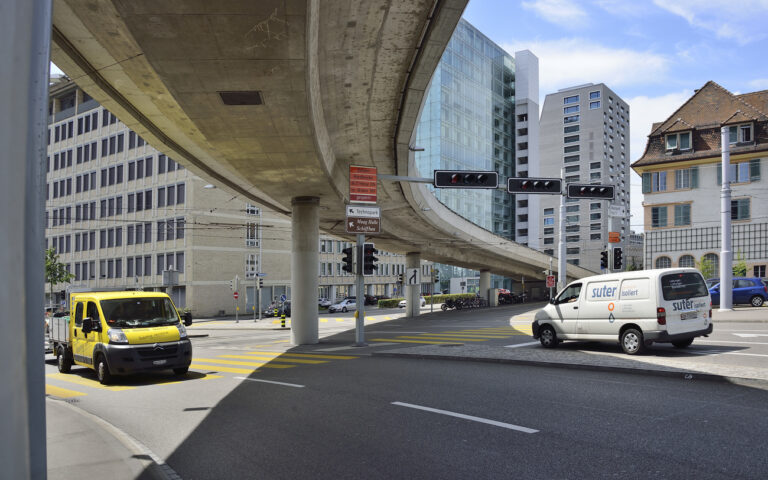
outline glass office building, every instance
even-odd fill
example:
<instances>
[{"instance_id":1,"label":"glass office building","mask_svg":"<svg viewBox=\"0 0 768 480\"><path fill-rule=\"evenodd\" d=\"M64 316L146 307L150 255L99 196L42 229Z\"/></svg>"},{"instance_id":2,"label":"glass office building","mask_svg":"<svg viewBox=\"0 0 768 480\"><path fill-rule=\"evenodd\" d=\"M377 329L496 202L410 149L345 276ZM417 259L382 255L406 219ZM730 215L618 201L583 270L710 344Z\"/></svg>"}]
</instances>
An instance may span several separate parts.
<instances>
[{"instance_id":1,"label":"glass office building","mask_svg":"<svg viewBox=\"0 0 768 480\"><path fill-rule=\"evenodd\" d=\"M515 59L462 18L456 29L433 76L417 129L416 145L425 150L416 152L416 164L422 176L429 177L436 169L483 170L499 172L500 184L505 184L508 177L515 176L520 156L528 164L527 141L516 146L516 96ZM506 239L516 241L515 197L500 190L460 189L434 189L435 196L449 208L470 221ZM454 277L474 277L476 273L443 265L440 269L442 280ZM493 287L508 287L507 282L495 277L492 282ZM528 130L517 130L525 136ZM534 112L538 120L538 107Z\"/></svg>"}]
</instances>

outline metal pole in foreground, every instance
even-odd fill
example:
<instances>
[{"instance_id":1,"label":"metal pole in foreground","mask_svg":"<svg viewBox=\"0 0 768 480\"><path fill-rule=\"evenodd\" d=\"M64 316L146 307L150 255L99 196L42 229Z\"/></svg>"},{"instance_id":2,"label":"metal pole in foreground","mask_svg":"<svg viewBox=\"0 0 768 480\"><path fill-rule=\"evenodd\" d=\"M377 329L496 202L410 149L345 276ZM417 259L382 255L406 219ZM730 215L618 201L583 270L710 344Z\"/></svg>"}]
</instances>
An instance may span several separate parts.
<instances>
[{"instance_id":1,"label":"metal pole in foreground","mask_svg":"<svg viewBox=\"0 0 768 480\"><path fill-rule=\"evenodd\" d=\"M565 194L561 192L560 201L559 230L558 257L558 292L565 288L567 281L566 245L565 240L566 227L565 218L566 213ZM564 178L564 168L561 172L561 178Z\"/></svg>"},{"instance_id":2,"label":"metal pole in foreground","mask_svg":"<svg viewBox=\"0 0 768 480\"><path fill-rule=\"evenodd\" d=\"M357 272L356 287L356 336L356 340L354 346L360 347L367 346L364 340L364 323L365 311L364 304L365 300L364 287L363 262L363 252L365 237L363 234L357 234L356 254L357 258L356 268Z\"/></svg>"},{"instance_id":3,"label":"metal pole in foreground","mask_svg":"<svg viewBox=\"0 0 768 480\"><path fill-rule=\"evenodd\" d=\"M731 237L731 200L730 177L730 156L729 127L723 126L721 130L722 160L721 164L722 174L721 199L721 233L720 278L720 306L719 311L732 311L732 260Z\"/></svg>"}]
</instances>

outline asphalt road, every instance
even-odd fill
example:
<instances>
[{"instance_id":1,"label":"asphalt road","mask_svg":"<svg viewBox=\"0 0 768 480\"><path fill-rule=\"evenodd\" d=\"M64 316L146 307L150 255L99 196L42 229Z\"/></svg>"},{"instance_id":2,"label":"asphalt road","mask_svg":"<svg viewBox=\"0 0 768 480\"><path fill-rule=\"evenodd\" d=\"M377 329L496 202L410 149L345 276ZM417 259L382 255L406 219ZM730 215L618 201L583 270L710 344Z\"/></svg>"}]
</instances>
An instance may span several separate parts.
<instances>
[{"instance_id":1,"label":"asphalt road","mask_svg":"<svg viewBox=\"0 0 768 480\"><path fill-rule=\"evenodd\" d=\"M167 372L123 378L110 388L99 387L89 369L73 368L73 375L59 376L52 361L46 366L47 382L62 397L103 418L138 439L186 479L257 478L723 478L765 478L768 465L768 390L722 383L531 366L370 356L373 351L412 347L412 342L450 342L476 340L490 344L537 348L521 326L518 331L509 327L509 317L524 308L515 307L485 311L453 312L411 320L399 318L374 322L366 326L367 348L352 348L354 319L321 323L321 334L332 334L316 347L288 348L289 332L269 328L205 330L203 324L189 331L210 336L193 338L195 362L191 372L182 382ZM704 344L698 340L686 352L699 351L703 360L765 364L768 353L768 323L724 324ZM751 354L732 355L711 350ZM617 348L606 344L595 348Z\"/></svg>"}]
</instances>

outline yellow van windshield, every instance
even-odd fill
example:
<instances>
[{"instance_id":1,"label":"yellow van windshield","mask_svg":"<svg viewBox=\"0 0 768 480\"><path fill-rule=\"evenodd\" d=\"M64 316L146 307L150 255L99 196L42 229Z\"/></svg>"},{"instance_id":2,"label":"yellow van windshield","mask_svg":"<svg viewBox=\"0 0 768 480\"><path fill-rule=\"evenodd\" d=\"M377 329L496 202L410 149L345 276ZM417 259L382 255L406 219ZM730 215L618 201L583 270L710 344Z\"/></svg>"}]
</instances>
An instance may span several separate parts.
<instances>
[{"instance_id":1,"label":"yellow van windshield","mask_svg":"<svg viewBox=\"0 0 768 480\"><path fill-rule=\"evenodd\" d=\"M179 320L175 309L169 299L160 297L149 297L147 298L138 298L103 300L100 303L108 326L116 328L129 328L152 327L176 324Z\"/></svg>"}]
</instances>

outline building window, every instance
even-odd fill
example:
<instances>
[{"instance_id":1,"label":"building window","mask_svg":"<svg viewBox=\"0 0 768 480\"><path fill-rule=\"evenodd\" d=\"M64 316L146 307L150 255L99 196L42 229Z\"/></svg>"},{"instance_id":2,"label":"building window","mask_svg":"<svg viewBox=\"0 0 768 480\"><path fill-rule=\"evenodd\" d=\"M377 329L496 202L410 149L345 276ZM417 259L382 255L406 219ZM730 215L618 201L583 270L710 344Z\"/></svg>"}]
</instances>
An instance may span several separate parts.
<instances>
[{"instance_id":1,"label":"building window","mask_svg":"<svg viewBox=\"0 0 768 480\"><path fill-rule=\"evenodd\" d=\"M598 101L593 101L589 103L589 109L598 109L601 107L601 103L598 99Z\"/></svg>"},{"instance_id":2,"label":"building window","mask_svg":"<svg viewBox=\"0 0 768 480\"><path fill-rule=\"evenodd\" d=\"M566 166L565 169L565 173L569 173L578 172L580 169L580 165L573 165L569 166Z\"/></svg>"},{"instance_id":3,"label":"building window","mask_svg":"<svg viewBox=\"0 0 768 480\"><path fill-rule=\"evenodd\" d=\"M572 115L570 116L565 116L563 122L564 124L573 123L579 122L579 115Z\"/></svg>"},{"instance_id":4,"label":"building window","mask_svg":"<svg viewBox=\"0 0 768 480\"><path fill-rule=\"evenodd\" d=\"M566 253L570 255L575 255L580 254L580 248L578 247L569 247L566 249Z\"/></svg>"},{"instance_id":5,"label":"building window","mask_svg":"<svg viewBox=\"0 0 768 480\"><path fill-rule=\"evenodd\" d=\"M597 169L601 168L602 165L601 162L591 162L590 164L590 168L593 169Z\"/></svg>"},{"instance_id":6,"label":"building window","mask_svg":"<svg viewBox=\"0 0 768 480\"><path fill-rule=\"evenodd\" d=\"M569 156L565 156L564 159L564 163L570 163L579 162L580 158L580 156L578 155L571 155Z\"/></svg>"},{"instance_id":7,"label":"building window","mask_svg":"<svg viewBox=\"0 0 768 480\"><path fill-rule=\"evenodd\" d=\"M564 97L563 102L565 105L577 103L579 102L579 95L572 95L574 96L570 96Z\"/></svg>"},{"instance_id":8,"label":"building window","mask_svg":"<svg viewBox=\"0 0 768 480\"><path fill-rule=\"evenodd\" d=\"M766 265L755 265L753 268L753 276L756 277L761 278L765 278L766 276Z\"/></svg>"},{"instance_id":9,"label":"building window","mask_svg":"<svg viewBox=\"0 0 768 480\"><path fill-rule=\"evenodd\" d=\"M566 223L578 223L579 221L579 215L568 215L570 216L566 216Z\"/></svg>"},{"instance_id":10,"label":"building window","mask_svg":"<svg viewBox=\"0 0 768 480\"><path fill-rule=\"evenodd\" d=\"M656 268L670 268L671 266L671 260L669 257L663 256L657 258L655 264Z\"/></svg>"},{"instance_id":11,"label":"building window","mask_svg":"<svg viewBox=\"0 0 768 480\"><path fill-rule=\"evenodd\" d=\"M566 206L566 212L569 213L574 213L579 212L579 204L575 205Z\"/></svg>"},{"instance_id":12,"label":"building window","mask_svg":"<svg viewBox=\"0 0 768 480\"><path fill-rule=\"evenodd\" d=\"M553 215L554 213L554 208L545 208L544 211L544 215Z\"/></svg>"},{"instance_id":13,"label":"building window","mask_svg":"<svg viewBox=\"0 0 768 480\"><path fill-rule=\"evenodd\" d=\"M679 260L678 265L679 263L679 267L688 268L694 268L695 266L695 260L693 256L691 255L682 255Z\"/></svg>"},{"instance_id":14,"label":"building window","mask_svg":"<svg viewBox=\"0 0 768 480\"><path fill-rule=\"evenodd\" d=\"M667 175L667 172L663 171L662 172L644 173L642 175L642 193L646 193L662 191L666 191L667 183L666 179Z\"/></svg>"},{"instance_id":15,"label":"building window","mask_svg":"<svg viewBox=\"0 0 768 480\"><path fill-rule=\"evenodd\" d=\"M742 198L742 199L731 200L731 220L749 220L750 216L750 198Z\"/></svg>"},{"instance_id":16,"label":"building window","mask_svg":"<svg viewBox=\"0 0 768 480\"><path fill-rule=\"evenodd\" d=\"M578 145L571 145L573 146L568 146L564 147L564 153L572 153L577 152L580 150L580 146Z\"/></svg>"},{"instance_id":17,"label":"building window","mask_svg":"<svg viewBox=\"0 0 768 480\"><path fill-rule=\"evenodd\" d=\"M690 167L692 168L677 170L675 172L675 189L683 189L694 188L698 187L698 167Z\"/></svg>"},{"instance_id":18,"label":"building window","mask_svg":"<svg viewBox=\"0 0 768 480\"><path fill-rule=\"evenodd\" d=\"M760 171L761 167L760 163L761 159L754 159L747 162L734 163L730 164L730 168L729 172L730 182L737 183L747 183L747 182L760 180ZM722 169L719 164L716 166L717 174L717 181L718 185L722 185Z\"/></svg>"},{"instance_id":19,"label":"building window","mask_svg":"<svg viewBox=\"0 0 768 480\"><path fill-rule=\"evenodd\" d=\"M667 206L661 207L652 207L651 212L651 226L655 228L666 227L667 225Z\"/></svg>"},{"instance_id":20,"label":"building window","mask_svg":"<svg viewBox=\"0 0 768 480\"><path fill-rule=\"evenodd\" d=\"M571 105L573 106L564 107L563 109L563 113L567 115L567 114L578 113L580 109L580 105Z\"/></svg>"},{"instance_id":21,"label":"building window","mask_svg":"<svg viewBox=\"0 0 768 480\"><path fill-rule=\"evenodd\" d=\"M570 135L572 136L568 136L564 137L564 143L571 143L578 142L579 140L579 135Z\"/></svg>"},{"instance_id":22,"label":"building window","mask_svg":"<svg viewBox=\"0 0 768 480\"><path fill-rule=\"evenodd\" d=\"M247 223L246 228L246 246L254 247L258 246L258 236L257 238L258 233L257 224L255 223Z\"/></svg>"},{"instance_id":23,"label":"building window","mask_svg":"<svg viewBox=\"0 0 768 480\"><path fill-rule=\"evenodd\" d=\"M593 92L589 92L589 99L591 100L600 98L600 91L591 91Z\"/></svg>"},{"instance_id":24,"label":"building window","mask_svg":"<svg viewBox=\"0 0 768 480\"><path fill-rule=\"evenodd\" d=\"M544 225L554 225L554 218L552 217L545 217L544 220Z\"/></svg>"},{"instance_id":25,"label":"building window","mask_svg":"<svg viewBox=\"0 0 768 480\"><path fill-rule=\"evenodd\" d=\"M550 237L545 237L543 243L546 245L550 245L554 244L554 238Z\"/></svg>"},{"instance_id":26,"label":"building window","mask_svg":"<svg viewBox=\"0 0 768 480\"><path fill-rule=\"evenodd\" d=\"M580 128L580 126L578 125L572 125L568 126L565 126L563 130L563 133L566 134L570 133L579 132Z\"/></svg>"},{"instance_id":27,"label":"building window","mask_svg":"<svg viewBox=\"0 0 768 480\"><path fill-rule=\"evenodd\" d=\"M752 128L751 124L741 124L743 125L731 126L729 128L729 144L752 142Z\"/></svg>"},{"instance_id":28,"label":"building window","mask_svg":"<svg viewBox=\"0 0 768 480\"><path fill-rule=\"evenodd\" d=\"M601 234L599 233L591 233L590 236L590 240L601 240Z\"/></svg>"},{"instance_id":29,"label":"building window","mask_svg":"<svg viewBox=\"0 0 768 480\"><path fill-rule=\"evenodd\" d=\"M691 132L683 132L679 133L670 134L666 135L666 150L691 150Z\"/></svg>"},{"instance_id":30,"label":"building window","mask_svg":"<svg viewBox=\"0 0 768 480\"><path fill-rule=\"evenodd\" d=\"M675 226L687 226L691 224L690 214L691 204L686 204L684 205L675 205L674 210L674 216L675 214L674 222Z\"/></svg>"}]
</instances>

